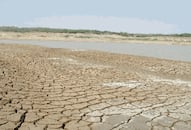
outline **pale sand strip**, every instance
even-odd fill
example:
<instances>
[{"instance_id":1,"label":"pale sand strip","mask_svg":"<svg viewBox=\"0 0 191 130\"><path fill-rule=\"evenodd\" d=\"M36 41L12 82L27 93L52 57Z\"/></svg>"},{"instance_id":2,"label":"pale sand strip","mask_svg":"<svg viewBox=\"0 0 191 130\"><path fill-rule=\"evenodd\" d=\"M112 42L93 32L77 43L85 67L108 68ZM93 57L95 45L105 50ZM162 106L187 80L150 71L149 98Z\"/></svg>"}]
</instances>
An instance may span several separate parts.
<instances>
[{"instance_id":1,"label":"pale sand strip","mask_svg":"<svg viewBox=\"0 0 191 130\"><path fill-rule=\"evenodd\" d=\"M101 42L126 43L139 43L158 44L167 44L186 45L191 45L191 37L184 37L166 36L153 36L141 37L127 36L123 36L115 34L103 34L105 35L97 34L92 34L78 33L72 34L74 33L54 33L36 32L29 32L25 33L13 32L0 32L0 39L4 39L21 40L52 40L59 41L86 42Z\"/></svg>"}]
</instances>

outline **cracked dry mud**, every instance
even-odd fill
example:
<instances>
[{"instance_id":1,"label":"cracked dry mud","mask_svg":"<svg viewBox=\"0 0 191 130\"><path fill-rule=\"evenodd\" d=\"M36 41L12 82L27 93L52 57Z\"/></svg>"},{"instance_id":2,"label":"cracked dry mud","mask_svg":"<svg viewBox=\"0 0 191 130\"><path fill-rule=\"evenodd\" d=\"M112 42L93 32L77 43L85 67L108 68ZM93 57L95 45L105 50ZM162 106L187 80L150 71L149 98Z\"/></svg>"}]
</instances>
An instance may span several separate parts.
<instances>
[{"instance_id":1,"label":"cracked dry mud","mask_svg":"<svg viewBox=\"0 0 191 130\"><path fill-rule=\"evenodd\" d=\"M138 57L133 56L89 51L74 51L70 50L45 48L36 46L18 45L6 45L0 44L0 130L82 130L191 130L191 63L162 60L152 58Z\"/></svg>"}]
</instances>

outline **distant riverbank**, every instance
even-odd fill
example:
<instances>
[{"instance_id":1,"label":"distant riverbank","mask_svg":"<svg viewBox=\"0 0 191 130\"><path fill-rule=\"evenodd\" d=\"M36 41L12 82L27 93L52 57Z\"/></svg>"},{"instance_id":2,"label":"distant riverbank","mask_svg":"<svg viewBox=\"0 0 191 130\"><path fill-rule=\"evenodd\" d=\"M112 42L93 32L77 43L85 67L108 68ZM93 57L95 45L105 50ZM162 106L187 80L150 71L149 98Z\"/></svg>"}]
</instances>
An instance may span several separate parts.
<instances>
[{"instance_id":1,"label":"distant riverbank","mask_svg":"<svg viewBox=\"0 0 191 130\"><path fill-rule=\"evenodd\" d=\"M81 33L83 32L75 33L65 33L47 32L0 32L0 39L19 40L49 40L64 41L69 42L67 41L73 42L77 41L78 42L106 42L125 43L138 43L155 44L182 45L191 45L191 37L184 36L164 35L123 35L116 33L105 33L101 34L91 33Z\"/></svg>"}]
</instances>

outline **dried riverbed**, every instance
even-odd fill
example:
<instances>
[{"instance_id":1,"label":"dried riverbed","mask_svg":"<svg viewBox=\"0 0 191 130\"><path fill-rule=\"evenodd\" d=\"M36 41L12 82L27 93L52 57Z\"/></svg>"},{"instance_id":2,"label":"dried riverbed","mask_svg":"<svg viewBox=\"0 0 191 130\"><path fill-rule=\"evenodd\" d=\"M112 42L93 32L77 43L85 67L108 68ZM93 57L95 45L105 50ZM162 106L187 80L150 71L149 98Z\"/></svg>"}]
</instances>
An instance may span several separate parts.
<instances>
[{"instance_id":1,"label":"dried riverbed","mask_svg":"<svg viewBox=\"0 0 191 130\"><path fill-rule=\"evenodd\" d=\"M57 130L61 129L70 130L181 130L191 130L191 62L181 62L142 57L91 51L85 51L58 49L54 49L29 45L6 45L0 44L0 130L10 130L14 129L25 130Z\"/></svg>"}]
</instances>

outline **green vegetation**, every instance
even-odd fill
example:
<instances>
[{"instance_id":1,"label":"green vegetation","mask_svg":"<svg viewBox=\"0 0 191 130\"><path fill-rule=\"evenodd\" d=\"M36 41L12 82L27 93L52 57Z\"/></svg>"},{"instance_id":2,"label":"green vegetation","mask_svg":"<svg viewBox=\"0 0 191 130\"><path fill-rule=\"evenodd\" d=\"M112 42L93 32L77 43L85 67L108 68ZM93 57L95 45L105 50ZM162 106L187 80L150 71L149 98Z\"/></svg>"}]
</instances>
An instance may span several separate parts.
<instances>
[{"instance_id":1,"label":"green vegetation","mask_svg":"<svg viewBox=\"0 0 191 130\"><path fill-rule=\"evenodd\" d=\"M24 28L15 27L3 26L5 27L0 27L0 32L18 32L22 33L31 32L44 32L59 33L85 33L100 34L113 34L113 32L105 31L89 30L82 30L78 29L80 30L66 29L62 29L50 28L46 28L38 27L30 28L22 27Z\"/></svg>"},{"instance_id":2,"label":"green vegetation","mask_svg":"<svg viewBox=\"0 0 191 130\"><path fill-rule=\"evenodd\" d=\"M117 33L119 32L102 31L94 30L82 30L78 29L80 30L70 29L63 29L51 28L35 27L27 28L29 27L25 27L19 28L21 27L7 26L3 26L1 27L0 28L0 32L18 32L22 33L33 32L42 32L59 33L73 33L73 34L77 33L94 34L114 34L122 36L124 36L129 37L127 36L136 37L143 37L160 36L166 36L183 37L191 37L191 34L190 33L176 34L171 34L167 35L163 34L133 34L122 32Z\"/></svg>"},{"instance_id":3,"label":"green vegetation","mask_svg":"<svg viewBox=\"0 0 191 130\"><path fill-rule=\"evenodd\" d=\"M174 34L173 36L186 37L191 37L191 34L189 33L184 33L182 34Z\"/></svg>"}]
</instances>

